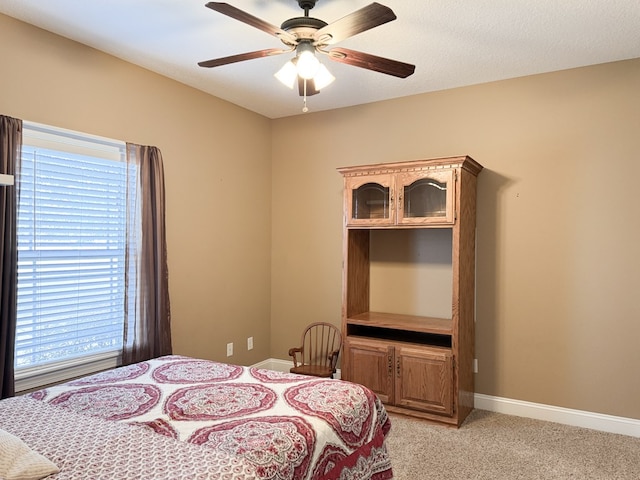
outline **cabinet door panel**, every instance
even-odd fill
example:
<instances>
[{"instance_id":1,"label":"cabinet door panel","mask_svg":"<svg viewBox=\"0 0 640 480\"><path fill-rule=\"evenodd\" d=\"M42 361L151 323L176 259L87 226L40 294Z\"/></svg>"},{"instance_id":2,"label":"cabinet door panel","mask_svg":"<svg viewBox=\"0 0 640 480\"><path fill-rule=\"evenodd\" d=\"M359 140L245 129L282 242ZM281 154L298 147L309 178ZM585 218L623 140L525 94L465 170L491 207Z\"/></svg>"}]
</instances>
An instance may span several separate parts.
<instances>
[{"instance_id":1,"label":"cabinet door panel","mask_svg":"<svg viewBox=\"0 0 640 480\"><path fill-rule=\"evenodd\" d=\"M377 394L380 399L383 403L393 403L393 347L388 346L377 342L371 342L352 339L346 342L346 347L345 352L348 357L348 373L347 380L363 385L367 387Z\"/></svg>"},{"instance_id":2,"label":"cabinet door panel","mask_svg":"<svg viewBox=\"0 0 640 480\"><path fill-rule=\"evenodd\" d=\"M371 175L348 178L345 187L345 213L348 225L389 225L395 223L395 206L392 176L387 174Z\"/></svg>"},{"instance_id":3,"label":"cabinet door panel","mask_svg":"<svg viewBox=\"0 0 640 480\"><path fill-rule=\"evenodd\" d=\"M450 350L446 350L425 348L421 349L405 347L398 347L395 352L396 372L396 405L414 409L428 411L449 416L453 415L453 358Z\"/></svg>"},{"instance_id":4,"label":"cabinet door panel","mask_svg":"<svg viewBox=\"0 0 640 480\"><path fill-rule=\"evenodd\" d=\"M430 224L453 224L455 220L455 197L454 193L455 187L455 178L453 169L444 171L422 172L408 172L397 175L396 185L397 195L397 224L417 225Z\"/></svg>"}]
</instances>

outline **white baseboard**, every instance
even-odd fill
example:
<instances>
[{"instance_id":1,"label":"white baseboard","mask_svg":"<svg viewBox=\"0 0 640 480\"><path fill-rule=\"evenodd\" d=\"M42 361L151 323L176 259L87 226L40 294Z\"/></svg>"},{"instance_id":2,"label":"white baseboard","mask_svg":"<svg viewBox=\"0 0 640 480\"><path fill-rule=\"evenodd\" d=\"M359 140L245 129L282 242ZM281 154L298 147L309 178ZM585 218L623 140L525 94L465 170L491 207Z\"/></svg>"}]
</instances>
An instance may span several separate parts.
<instances>
[{"instance_id":1,"label":"white baseboard","mask_svg":"<svg viewBox=\"0 0 640 480\"><path fill-rule=\"evenodd\" d=\"M271 358L255 364L251 366L253 367L266 369L288 373L293 366L293 362L285 360ZM341 379L341 370L337 368L336 374L333 375L335 379Z\"/></svg>"},{"instance_id":2,"label":"white baseboard","mask_svg":"<svg viewBox=\"0 0 640 480\"><path fill-rule=\"evenodd\" d=\"M475 393L474 398L476 408L494 412L569 425L640 438L640 420L630 418L620 417L529 402ZM286 372L293 366L292 362L273 358L254 365L254 367ZM335 378L341 378L339 369Z\"/></svg>"},{"instance_id":3,"label":"white baseboard","mask_svg":"<svg viewBox=\"0 0 640 480\"><path fill-rule=\"evenodd\" d=\"M485 395L476 393L474 397L476 408L495 412L558 423L636 437L640 438L640 420L603 414L523 401Z\"/></svg>"}]
</instances>

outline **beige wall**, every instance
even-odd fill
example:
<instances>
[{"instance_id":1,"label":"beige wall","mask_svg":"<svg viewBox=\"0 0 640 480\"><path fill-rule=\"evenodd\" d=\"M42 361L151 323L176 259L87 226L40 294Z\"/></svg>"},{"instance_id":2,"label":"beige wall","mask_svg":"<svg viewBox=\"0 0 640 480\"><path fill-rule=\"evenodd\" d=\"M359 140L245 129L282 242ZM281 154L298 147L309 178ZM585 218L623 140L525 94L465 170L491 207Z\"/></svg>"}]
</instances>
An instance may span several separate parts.
<instances>
[{"instance_id":1,"label":"beige wall","mask_svg":"<svg viewBox=\"0 0 640 480\"><path fill-rule=\"evenodd\" d=\"M226 342L235 342L235 355L229 359L241 364L252 364L270 356L270 212L268 207L271 189L270 166L271 127L268 119L97 51L0 15L0 114L131 142L159 146L164 158L167 207L166 215L174 352L226 361ZM254 336L254 350L247 352L246 337Z\"/></svg>"},{"instance_id":2,"label":"beige wall","mask_svg":"<svg viewBox=\"0 0 640 480\"><path fill-rule=\"evenodd\" d=\"M287 347L297 341L298 330L308 321L329 320L339 325L341 294L341 176L334 170L340 166L468 154L486 167L479 177L477 244L477 315L476 355L479 360L477 391L484 394L640 419L640 302L640 200L636 190L640 173L640 59L404 98L373 104L273 121L273 169L272 356L285 359Z\"/></svg>"},{"instance_id":3,"label":"beige wall","mask_svg":"<svg viewBox=\"0 0 640 480\"><path fill-rule=\"evenodd\" d=\"M225 361L225 343L235 342L234 363L251 364L270 357L286 359L287 348L298 343L299 332L308 322L328 319L339 324L341 295L342 185L337 166L469 154L485 166L479 180L478 208L477 323L478 393L640 419L640 348L640 307L634 297L640 289L640 203L634 194L640 167L637 157L640 150L640 59L452 90L327 112L321 112L273 121L101 53L0 15L0 113L104 136L161 147L165 159L170 280L175 351ZM246 353L245 342L248 335L255 337L255 350ZM271 197L272 209L264 208Z\"/></svg>"}]
</instances>

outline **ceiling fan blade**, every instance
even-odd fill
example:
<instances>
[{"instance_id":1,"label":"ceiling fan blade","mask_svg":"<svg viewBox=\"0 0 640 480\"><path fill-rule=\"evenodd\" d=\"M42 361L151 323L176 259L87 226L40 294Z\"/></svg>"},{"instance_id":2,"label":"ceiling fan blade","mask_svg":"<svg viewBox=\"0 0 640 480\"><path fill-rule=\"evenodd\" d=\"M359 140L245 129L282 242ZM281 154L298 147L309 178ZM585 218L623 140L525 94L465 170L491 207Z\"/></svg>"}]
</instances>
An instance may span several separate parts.
<instances>
[{"instance_id":1,"label":"ceiling fan blade","mask_svg":"<svg viewBox=\"0 0 640 480\"><path fill-rule=\"evenodd\" d=\"M313 38L321 45L327 45L336 43L345 39L398 18L390 8L374 2L318 30Z\"/></svg>"},{"instance_id":2,"label":"ceiling fan blade","mask_svg":"<svg viewBox=\"0 0 640 480\"><path fill-rule=\"evenodd\" d=\"M205 6L213 10L228 16L279 38L287 44L295 45L297 42L297 38L291 34L280 28L224 2L208 2Z\"/></svg>"},{"instance_id":3,"label":"ceiling fan blade","mask_svg":"<svg viewBox=\"0 0 640 480\"><path fill-rule=\"evenodd\" d=\"M234 55L206 61L199 62L198 66L210 68L248 60L290 52L290 49L267 49L263 50Z\"/></svg>"},{"instance_id":4,"label":"ceiling fan blade","mask_svg":"<svg viewBox=\"0 0 640 480\"><path fill-rule=\"evenodd\" d=\"M308 79L310 80L306 80L306 96L310 96L320 93L315 87L315 83L313 79ZM300 96L305 96L305 81L302 77L298 76L298 88Z\"/></svg>"},{"instance_id":5,"label":"ceiling fan blade","mask_svg":"<svg viewBox=\"0 0 640 480\"><path fill-rule=\"evenodd\" d=\"M405 78L413 74L415 70L415 65L409 64L365 53L343 48L334 48L327 52L329 57L334 61L394 76L401 78Z\"/></svg>"}]
</instances>

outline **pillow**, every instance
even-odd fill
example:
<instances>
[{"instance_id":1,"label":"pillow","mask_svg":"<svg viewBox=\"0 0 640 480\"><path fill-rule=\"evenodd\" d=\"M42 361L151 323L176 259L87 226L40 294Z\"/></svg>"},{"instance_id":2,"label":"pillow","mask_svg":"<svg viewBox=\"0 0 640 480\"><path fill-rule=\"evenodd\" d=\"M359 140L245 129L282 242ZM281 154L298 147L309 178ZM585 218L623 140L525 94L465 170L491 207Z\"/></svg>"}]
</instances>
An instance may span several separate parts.
<instances>
[{"instance_id":1,"label":"pillow","mask_svg":"<svg viewBox=\"0 0 640 480\"><path fill-rule=\"evenodd\" d=\"M60 472L58 467L46 458L38 453L32 450L19 438L4 430L0 429L0 479L7 480L37 480L52 474Z\"/></svg>"}]
</instances>

